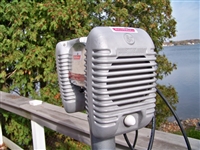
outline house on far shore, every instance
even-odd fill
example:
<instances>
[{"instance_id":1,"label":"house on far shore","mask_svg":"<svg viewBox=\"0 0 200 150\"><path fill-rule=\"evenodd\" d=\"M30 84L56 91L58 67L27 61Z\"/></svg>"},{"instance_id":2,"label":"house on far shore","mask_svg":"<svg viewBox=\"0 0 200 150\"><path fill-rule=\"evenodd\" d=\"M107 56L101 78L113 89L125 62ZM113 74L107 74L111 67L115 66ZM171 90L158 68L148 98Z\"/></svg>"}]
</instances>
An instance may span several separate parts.
<instances>
[{"instance_id":1,"label":"house on far shore","mask_svg":"<svg viewBox=\"0 0 200 150\"><path fill-rule=\"evenodd\" d=\"M171 46L184 45L190 45L199 44L200 43L200 39L190 39L192 40L187 40L177 41L173 41L165 42L163 43L163 47L166 46Z\"/></svg>"}]
</instances>

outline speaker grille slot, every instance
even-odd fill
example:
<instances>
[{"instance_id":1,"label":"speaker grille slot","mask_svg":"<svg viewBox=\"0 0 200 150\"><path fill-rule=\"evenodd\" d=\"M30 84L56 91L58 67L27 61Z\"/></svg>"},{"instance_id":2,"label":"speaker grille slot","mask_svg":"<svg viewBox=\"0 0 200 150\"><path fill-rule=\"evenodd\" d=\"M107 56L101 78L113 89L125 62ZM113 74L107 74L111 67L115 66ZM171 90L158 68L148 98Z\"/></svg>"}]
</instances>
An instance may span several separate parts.
<instances>
[{"instance_id":1,"label":"speaker grille slot","mask_svg":"<svg viewBox=\"0 0 200 150\"><path fill-rule=\"evenodd\" d=\"M74 102L74 94L72 92L71 88L71 84L69 80L69 71L71 68L71 62L72 64L71 60L72 56L69 54L61 54L63 55L58 55L57 62L57 71L59 72L60 88L62 96L62 99L66 101L70 101L73 100Z\"/></svg>"}]
</instances>

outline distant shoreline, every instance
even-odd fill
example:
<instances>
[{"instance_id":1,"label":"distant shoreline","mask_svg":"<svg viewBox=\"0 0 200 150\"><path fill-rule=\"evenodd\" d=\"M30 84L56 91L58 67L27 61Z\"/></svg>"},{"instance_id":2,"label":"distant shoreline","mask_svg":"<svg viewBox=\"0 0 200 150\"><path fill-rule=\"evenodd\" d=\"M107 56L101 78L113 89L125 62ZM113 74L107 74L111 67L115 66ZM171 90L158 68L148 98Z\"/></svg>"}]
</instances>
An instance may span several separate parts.
<instances>
[{"instance_id":1,"label":"distant shoreline","mask_svg":"<svg viewBox=\"0 0 200 150\"><path fill-rule=\"evenodd\" d=\"M172 121L174 122L168 121L164 123L160 126L159 130L161 131L170 133L180 131L180 127L178 125L177 121ZM198 123L200 122L200 118L193 118L189 119L181 120L181 124L182 124L184 129L191 127L194 127L199 128Z\"/></svg>"},{"instance_id":2,"label":"distant shoreline","mask_svg":"<svg viewBox=\"0 0 200 150\"><path fill-rule=\"evenodd\" d=\"M196 44L191 44L179 45L163 45L163 47L169 47L182 46L189 46L196 45L200 44L200 43L194 43Z\"/></svg>"},{"instance_id":3,"label":"distant shoreline","mask_svg":"<svg viewBox=\"0 0 200 150\"><path fill-rule=\"evenodd\" d=\"M168 46L172 46L185 45L191 45L200 44L200 39L191 39L189 40L175 41L164 42L163 45L163 47Z\"/></svg>"}]
</instances>

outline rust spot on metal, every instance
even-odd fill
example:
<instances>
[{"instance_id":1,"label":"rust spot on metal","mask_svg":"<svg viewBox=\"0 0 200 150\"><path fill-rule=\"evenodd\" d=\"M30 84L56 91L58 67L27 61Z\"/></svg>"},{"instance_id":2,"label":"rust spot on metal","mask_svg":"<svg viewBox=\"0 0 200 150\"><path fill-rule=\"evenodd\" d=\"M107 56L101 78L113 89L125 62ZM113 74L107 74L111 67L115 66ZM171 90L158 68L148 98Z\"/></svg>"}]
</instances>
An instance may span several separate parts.
<instances>
[{"instance_id":1,"label":"rust spot on metal","mask_svg":"<svg viewBox=\"0 0 200 150\"><path fill-rule=\"evenodd\" d=\"M5 143L1 144L0 145L0 150L7 150L7 148L5 144Z\"/></svg>"},{"instance_id":2,"label":"rust spot on metal","mask_svg":"<svg viewBox=\"0 0 200 150\"><path fill-rule=\"evenodd\" d=\"M20 96L16 95L8 94L10 95L7 95L8 98L15 99L20 98Z\"/></svg>"}]
</instances>

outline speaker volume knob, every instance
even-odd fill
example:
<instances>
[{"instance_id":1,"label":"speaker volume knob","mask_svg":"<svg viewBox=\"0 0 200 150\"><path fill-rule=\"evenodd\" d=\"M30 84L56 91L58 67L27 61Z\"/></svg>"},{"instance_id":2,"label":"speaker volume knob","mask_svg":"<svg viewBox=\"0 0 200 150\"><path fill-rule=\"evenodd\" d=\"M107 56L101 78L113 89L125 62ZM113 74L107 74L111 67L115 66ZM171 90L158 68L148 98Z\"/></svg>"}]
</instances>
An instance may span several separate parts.
<instances>
[{"instance_id":1,"label":"speaker volume knob","mask_svg":"<svg viewBox=\"0 0 200 150\"><path fill-rule=\"evenodd\" d=\"M135 125L136 124L136 120L134 116L130 115L127 115L124 120L124 124L129 127Z\"/></svg>"}]
</instances>

